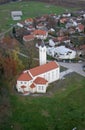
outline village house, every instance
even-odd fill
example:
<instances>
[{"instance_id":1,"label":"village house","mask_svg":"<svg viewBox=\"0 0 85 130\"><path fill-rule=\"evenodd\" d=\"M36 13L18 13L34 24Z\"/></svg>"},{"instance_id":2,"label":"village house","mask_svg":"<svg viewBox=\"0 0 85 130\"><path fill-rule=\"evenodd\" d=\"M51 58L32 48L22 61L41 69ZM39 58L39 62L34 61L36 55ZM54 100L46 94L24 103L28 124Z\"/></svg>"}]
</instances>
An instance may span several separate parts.
<instances>
[{"instance_id":1,"label":"village house","mask_svg":"<svg viewBox=\"0 0 85 130\"><path fill-rule=\"evenodd\" d=\"M77 54L79 56L85 56L85 45L80 45L80 46L76 48Z\"/></svg>"},{"instance_id":2,"label":"village house","mask_svg":"<svg viewBox=\"0 0 85 130\"><path fill-rule=\"evenodd\" d=\"M71 17L71 13L63 13L62 16L65 17Z\"/></svg>"},{"instance_id":3,"label":"village house","mask_svg":"<svg viewBox=\"0 0 85 130\"><path fill-rule=\"evenodd\" d=\"M56 59L61 60L70 59L70 60L75 58L76 56L76 51L75 51L64 46L60 46L56 47L48 47L47 50L47 54L55 58Z\"/></svg>"},{"instance_id":4,"label":"village house","mask_svg":"<svg viewBox=\"0 0 85 130\"><path fill-rule=\"evenodd\" d=\"M21 75L19 76L17 80L16 87L17 91L24 94L35 93L35 92L38 93L46 93L47 88L49 84L50 83L55 82L53 81L59 80L60 72L60 68L57 62L55 61L53 61L46 63L46 47L42 44L43 45L39 47L39 58L40 66L38 66L34 68L27 70L23 71Z\"/></svg>"},{"instance_id":5,"label":"village house","mask_svg":"<svg viewBox=\"0 0 85 130\"><path fill-rule=\"evenodd\" d=\"M13 20L21 20L22 12L23 11L11 11L11 16Z\"/></svg>"},{"instance_id":6,"label":"village house","mask_svg":"<svg viewBox=\"0 0 85 130\"><path fill-rule=\"evenodd\" d=\"M70 38L67 36L59 36L61 37L57 37L58 42L63 43L70 43Z\"/></svg>"},{"instance_id":7,"label":"village house","mask_svg":"<svg viewBox=\"0 0 85 130\"><path fill-rule=\"evenodd\" d=\"M31 18L29 18L25 20L25 24L29 25L32 24L33 24L33 19Z\"/></svg>"},{"instance_id":8,"label":"village house","mask_svg":"<svg viewBox=\"0 0 85 130\"><path fill-rule=\"evenodd\" d=\"M60 23L64 24L65 23L69 20L67 19L69 18L64 17L60 18Z\"/></svg>"},{"instance_id":9,"label":"village house","mask_svg":"<svg viewBox=\"0 0 85 130\"><path fill-rule=\"evenodd\" d=\"M26 42L28 42L34 40L34 35L30 34L31 35L27 35L23 37L23 41Z\"/></svg>"},{"instance_id":10,"label":"village house","mask_svg":"<svg viewBox=\"0 0 85 130\"><path fill-rule=\"evenodd\" d=\"M82 24L78 24L78 27L77 25L76 29L80 34L80 32L84 32L84 30L85 26Z\"/></svg>"},{"instance_id":11,"label":"village house","mask_svg":"<svg viewBox=\"0 0 85 130\"><path fill-rule=\"evenodd\" d=\"M35 30L33 33L33 34L35 38L45 40L47 38L48 34L48 32L44 30Z\"/></svg>"},{"instance_id":12,"label":"village house","mask_svg":"<svg viewBox=\"0 0 85 130\"><path fill-rule=\"evenodd\" d=\"M45 24L41 22L42 23L37 24L36 27L38 29L44 29L45 25Z\"/></svg>"},{"instance_id":13,"label":"village house","mask_svg":"<svg viewBox=\"0 0 85 130\"><path fill-rule=\"evenodd\" d=\"M70 34L74 34L76 31L75 27L72 27L68 28L69 35Z\"/></svg>"}]
</instances>

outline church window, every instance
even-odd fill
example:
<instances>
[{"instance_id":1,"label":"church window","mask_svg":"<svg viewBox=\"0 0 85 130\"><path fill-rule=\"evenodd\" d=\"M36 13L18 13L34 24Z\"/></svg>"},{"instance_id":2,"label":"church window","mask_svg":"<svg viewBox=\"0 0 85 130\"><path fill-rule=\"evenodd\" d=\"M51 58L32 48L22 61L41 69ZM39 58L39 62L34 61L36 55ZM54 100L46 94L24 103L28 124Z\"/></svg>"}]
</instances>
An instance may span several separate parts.
<instances>
[{"instance_id":1,"label":"church window","mask_svg":"<svg viewBox=\"0 0 85 130\"><path fill-rule=\"evenodd\" d=\"M52 79L54 79L54 71L52 71Z\"/></svg>"},{"instance_id":2,"label":"church window","mask_svg":"<svg viewBox=\"0 0 85 130\"><path fill-rule=\"evenodd\" d=\"M58 74L58 70L56 70L56 77Z\"/></svg>"},{"instance_id":3,"label":"church window","mask_svg":"<svg viewBox=\"0 0 85 130\"><path fill-rule=\"evenodd\" d=\"M42 91L44 89L42 85Z\"/></svg>"},{"instance_id":4,"label":"church window","mask_svg":"<svg viewBox=\"0 0 85 130\"><path fill-rule=\"evenodd\" d=\"M43 90L44 89L43 86L38 86L38 87L39 90Z\"/></svg>"},{"instance_id":5,"label":"church window","mask_svg":"<svg viewBox=\"0 0 85 130\"><path fill-rule=\"evenodd\" d=\"M41 90L41 86L38 86L38 89Z\"/></svg>"},{"instance_id":6,"label":"church window","mask_svg":"<svg viewBox=\"0 0 85 130\"><path fill-rule=\"evenodd\" d=\"M50 80L50 73L48 73L48 80Z\"/></svg>"}]
</instances>

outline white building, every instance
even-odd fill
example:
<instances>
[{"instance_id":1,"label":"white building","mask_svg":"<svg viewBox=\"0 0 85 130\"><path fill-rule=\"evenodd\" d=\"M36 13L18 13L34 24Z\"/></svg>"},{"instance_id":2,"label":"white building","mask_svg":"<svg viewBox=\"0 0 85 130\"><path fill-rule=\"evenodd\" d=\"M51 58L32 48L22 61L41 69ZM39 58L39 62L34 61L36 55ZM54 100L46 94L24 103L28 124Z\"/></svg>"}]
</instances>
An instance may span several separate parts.
<instances>
[{"instance_id":1,"label":"white building","mask_svg":"<svg viewBox=\"0 0 85 130\"><path fill-rule=\"evenodd\" d=\"M12 19L15 20L21 20L22 12L23 11L12 11L11 14Z\"/></svg>"},{"instance_id":2,"label":"white building","mask_svg":"<svg viewBox=\"0 0 85 130\"><path fill-rule=\"evenodd\" d=\"M39 46L39 54L40 66L38 66L29 70L27 70L23 72L22 73L18 78L17 80L16 87L17 91L23 93L23 94L36 93L34 92L41 93L45 93L49 84L50 83L55 82L53 81L59 80L60 70L60 68L57 62L55 61L51 61L53 62L46 63L46 48L45 46L41 46L40 48Z\"/></svg>"},{"instance_id":3,"label":"white building","mask_svg":"<svg viewBox=\"0 0 85 130\"><path fill-rule=\"evenodd\" d=\"M70 49L65 47L66 46L60 46L55 48L53 47L54 48L49 47L51 48L47 48L47 54L57 59L74 59L76 56L76 51Z\"/></svg>"},{"instance_id":4,"label":"white building","mask_svg":"<svg viewBox=\"0 0 85 130\"><path fill-rule=\"evenodd\" d=\"M33 33L34 37L38 39L45 40L47 38L48 34L48 32L44 30L35 30Z\"/></svg>"},{"instance_id":5,"label":"white building","mask_svg":"<svg viewBox=\"0 0 85 130\"><path fill-rule=\"evenodd\" d=\"M39 64L41 65L46 64L46 56L47 58L46 51L46 47L43 42L42 45L39 46Z\"/></svg>"},{"instance_id":6,"label":"white building","mask_svg":"<svg viewBox=\"0 0 85 130\"><path fill-rule=\"evenodd\" d=\"M61 15L64 17L71 17L71 13L65 13Z\"/></svg>"},{"instance_id":7,"label":"white building","mask_svg":"<svg viewBox=\"0 0 85 130\"><path fill-rule=\"evenodd\" d=\"M49 41L49 46L54 47L55 46L55 42L51 39Z\"/></svg>"}]
</instances>

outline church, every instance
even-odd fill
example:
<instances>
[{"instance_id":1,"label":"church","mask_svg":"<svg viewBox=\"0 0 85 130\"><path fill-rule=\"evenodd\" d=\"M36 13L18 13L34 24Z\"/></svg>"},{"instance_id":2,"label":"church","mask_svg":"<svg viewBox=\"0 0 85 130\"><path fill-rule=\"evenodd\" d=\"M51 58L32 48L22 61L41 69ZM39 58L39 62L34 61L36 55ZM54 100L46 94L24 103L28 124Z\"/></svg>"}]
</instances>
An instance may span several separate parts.
<instances>
[{"instance_id":1,"label":"church","mask_svg":"<svg viewBox=\"0 0 85 130\"><path fill-rule=\"evenodd\" d=\"M16 87L17 91L24 94L25 95L31 93L46 93L47 88L49 85L49 83L51 83L55 81L59 80L60 70L59 64L55 61L51 61L47 63L46 62L47 57L46 52L46 46L43 44L39 46L39 63L40 65L34 68L27 70L23 71L21 75L19 76L17 80Z\"/></svg>"}]
</instances>

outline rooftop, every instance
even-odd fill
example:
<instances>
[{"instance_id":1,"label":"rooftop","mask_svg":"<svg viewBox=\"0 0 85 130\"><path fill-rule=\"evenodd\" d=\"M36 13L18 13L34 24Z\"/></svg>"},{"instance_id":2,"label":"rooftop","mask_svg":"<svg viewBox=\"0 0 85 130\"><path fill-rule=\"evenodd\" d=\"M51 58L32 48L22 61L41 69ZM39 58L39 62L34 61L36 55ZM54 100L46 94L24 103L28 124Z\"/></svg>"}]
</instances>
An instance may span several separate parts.
<instances>
[{"instance_id":1,"label":"rooftop","mask_svg":"<svg viewBox=\"0 0 85 130\"><path fill-rule=\"evenodd\" d=\"M48 63L34 68L29 70L32 75L35 76L42 74L56 68L58 68L58 64L54 61L52 61Z\"/></svg>"}]
</instances>

